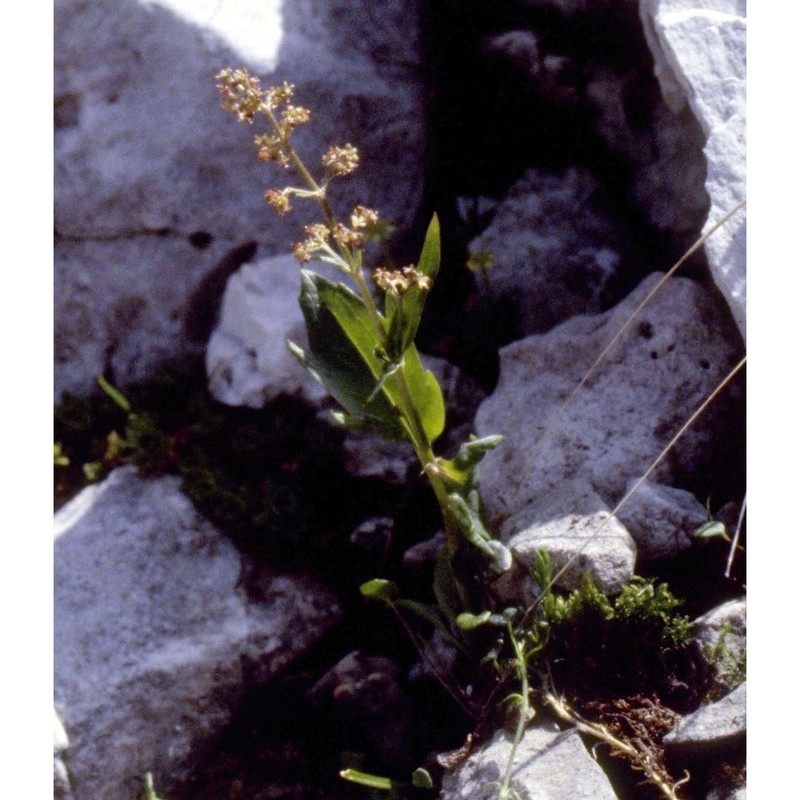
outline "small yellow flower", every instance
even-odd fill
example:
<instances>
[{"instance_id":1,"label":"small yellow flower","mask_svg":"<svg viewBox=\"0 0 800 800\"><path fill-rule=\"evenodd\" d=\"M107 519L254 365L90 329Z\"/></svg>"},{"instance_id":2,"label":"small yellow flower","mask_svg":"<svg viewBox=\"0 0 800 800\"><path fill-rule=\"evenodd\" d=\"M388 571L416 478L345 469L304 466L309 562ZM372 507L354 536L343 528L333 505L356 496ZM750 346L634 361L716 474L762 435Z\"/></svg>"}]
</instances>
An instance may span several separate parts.
<instances>
[{"instance_id":1,"label":"small yellow flower","mask_svg":"<svg viewBox=\"0 0 800 800\"><path fill-rule=\"evenodd\" d=\"M351 224L354 229L360 229L377 223L379 218L378 212L363 206L359 205L354 210L351 216Z\"/></svg>"},{"instance_id":2,"label":"small yellow flower","mask_svg":"<svg viewBox=\"0 0 800 800\"><path fill-rule=\"evenodd\" d=\"M276 190L270 189L266 191L264 196L268 203L276 210L278 214L283 215L291 211L292 207L289 198L289 192L286 190Z\"/></svg>"},{"instance_id":3,"label":"small yellow flower","mask_svg":"<svg viewBox=\"0 0 800 800\"><path fill-rule=\"evenodd\" d=\"M343 247L359 247L363 246L364 240L363 234L353 230L349 229L341 223L337 223L334 233L334 237L339 245Z\"/></svg>"},{"instance_id":4,"label":"small yellow flower","mask_svg":"<svg viewBox=\"0 0 800 800\"><path fill-rule=\"evenodd\" d=\"M408 266L398 270L390 270L386 268L378 268L373 271L373 279L376 285L383 291L389 291L402 296L414 285L424 291L430 290L432 283L430 278L422 274L414 266Z\"/></svg>"},{"instance_id":5,"label":"small yellow flower","mask_svg":"<svg viewBox=\"0 0 800 800\"><path fill-rule=\"evenodd\" d=\"M322 158L323 165L329 170L332 175L346 175L351 173L358 167L359 161L359 156L357 148L350 144L342 146L331 146Z\"/></svg>"}]
</instances>

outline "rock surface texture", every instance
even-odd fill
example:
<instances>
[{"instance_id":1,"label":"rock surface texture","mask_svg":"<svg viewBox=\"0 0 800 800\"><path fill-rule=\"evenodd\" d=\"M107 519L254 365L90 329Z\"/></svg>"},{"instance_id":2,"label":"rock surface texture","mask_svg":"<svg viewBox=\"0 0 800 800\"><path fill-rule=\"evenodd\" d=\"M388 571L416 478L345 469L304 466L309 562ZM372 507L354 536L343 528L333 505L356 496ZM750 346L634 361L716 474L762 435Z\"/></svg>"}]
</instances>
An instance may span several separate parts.
<instances>
[{"instance_id":1,"label":"rock surface texture","mask_svg":"<svg viewBox=\"0 0 800 800\"><path fill-rule=\"evenodd\" d=\"M703 656L712 672L715 686L727 690L733 689L742 679L745 672L746 656L746 599L742 599L730 601L713 609L694 621L695 638Z\"/></svg>"},{"instance_id":2,"label":"rock surface texture","mask_svg":"<svg viewBox=\"0 0 800 800\"><path fill-rule=\"evenodd\" d=\"M164 794L188 775L201 747L230 721L246 689L266 682L334 624L341 614L334 598L308 577L274 574L262 603L249 603L237 587L243 563L233 545L204 520L180 491L178 478L142 479L130 467L114 471L104 483L86 490L57 513L55 552L55 695L70 743L64 755L74 800L129 800L140 792L145 773L151 771Z\"/></svg>"},{"instance_id":3,"label":"rock surface texture","mask_svg":"<svg viewBox=\"0 0 800 800\"><path fill-rule=\"evenodd\" d=\"M580 587L583 574L588 571L599 590L614 595L633 577L637 553L635 544L629 533L616 518L610 518L608 507L584 480L566 481L544 497L533 507L525 508L507 520L501 531L518 563L527 568L535 566L537 551L543 550L550 555L552 568L557 572L571 559L575 559L557 584L568 591Z\"/></svg>"},{"instance_id":4,"label":"rock surface texture","mask_svg":"<svg viewBox=\"0 0 800 800\"><path fill-rule=\"evenodd\" d=\"M307 347L304 319L298 301L300 288L299 263L291 256L278 256L243 265L228 281L223 298L219 323L209 341L206 357L206 369L211 393L226 405L262 408L281 393L297 396L312 404L320 404L327 395L323 387L311 378L287 347L286 339Z\"/></svg>"},{"instance_id":5,"label":"rock surface texture","mask_svg":"<svg viewBox=\"0 0 800 800\"><path fill-rule=\"evenodd\" d=\"M664 737L664 743L667 748L687 756L697 756L715 752L729 746L734 741L744 737L746 730L746 683L741 685L717 702L703 706L692 714L682 719L674 729Z\"/></svg>"},{"instance_id":6,"label":"rock surface texture","mask_svg":"<svg viewBox=\"0 0 800 800\"><path fill-rule=\"evenodd\" d=\"M603 771L585 748L577 731L559 731L555 725L539 724L527 729L517 750L512 771L511 788L516 789L524 800L616 800L616 795ZM497 797L498 785L502 780L510 754L513 737L501 729L486 746L471 755L455 770L445 775L442 786L441 800L492 800Z\"/></svg>"},{"instance_id":7,"label":"rock surface texture","mask_svg":"<svg viewBox=\"0 0 800 800\"><path fill-rule=\"evenodd\" d=\"M642 476L682 425L732 367L737 355L724 309L720 310L703 287L687 279L673 278L656 295L619 340L542 441L542 435L593 362L659 280L656 273L645 280L625 301L603 315L575 317L546 334L528 337L501 349L500 378L496 391L481 405L475 420L479 436L501 433L510 439L488 455L479 467L482 494L490 521L499 528L509 516L530 505L566 479L584 477L609 505L621 500L630 479ZM734 406L712 406L675 446L672 457L662 461L650 477L668 485L691 483L701 478L714 460L714 432L729 424Z\"/></svg>"},{"instance_id":8,"label":"rock surface texture","mask_svg":"<svg viewBox=\"0 0 800 800\"><path fill-rule=\"evenodd\" d=\"M746 0L640 0L640 12L647 39L655 61L655 73L666 101L676 112L688 103L707 136L704 151L707 162L706 186L711 202L706 231L746 197ZM744 211L740 211L706 242L705 248L714 277L729 303L742 335L746 334L746 228Z\"/></svg>"},{"instance_id":9,"label":"rock surface texture","mask_svg":"<svg viewBox=\"0 0 800 800\"><path fill-rule=\"evenodd\" d=\"M632 257L631 234L612 213L600 183L585 169L572 168L561 176L530 169L511 189L496 211L490 226L469 245L472 254L489 251L495 261L489 269L485 288L493 298L505 300L519 315L519 330L522 335L543 332L576 314L595 313L608 306L609 288L625 260Z\"/></svg>"},{"instance_id":10,"label":"rock surface texture","mask_svg":"<svg viewBox=\"0 0 800 800\"><path fill-rule=\"evenodd\" d=\"M66 390L87 394L97 374L107 370L119 385L148 376L162 363L196 353L205 342L193 342L184 329L184 318L194 310L189 298L230 249L252 240L268 255L286 251L316 208L281 219L262 200L265 187L285 185L288 175L260 164L251 141L257 128L241 125L221 110L214 77L222 68L243 66L261 75L265 86L286 80L296 85L296 102L312 108L312 123L296 135L297 150L314 166L328 146L349 141L360 148L362 168L330 189L334 204L344 216L359 202L378 209L403 231L418 209L423 181L419 157L424 139L415 2L396 0L381 4L379 21L370 2L249 0L221 4L212 0L57 0L55 7L55 315L56 397ZM218 296L192 298L194 303L218 304Z\"/></svg>"},{"instance_id":11,"label":"rock surface texture","mask_svg":"<svg viewBox=\"0 0 800 800\"><path fill-rule=\"evenodd\" d=\"M631 479L626 486L626 495L631 493L630 498L615 515L627 529L635 541L640 560L645 562L673 558L691 548L693 532L707 521L707 511L691 492L662 485L646 480L640 483L638 479Z\"/></svg>"}]
</instances>

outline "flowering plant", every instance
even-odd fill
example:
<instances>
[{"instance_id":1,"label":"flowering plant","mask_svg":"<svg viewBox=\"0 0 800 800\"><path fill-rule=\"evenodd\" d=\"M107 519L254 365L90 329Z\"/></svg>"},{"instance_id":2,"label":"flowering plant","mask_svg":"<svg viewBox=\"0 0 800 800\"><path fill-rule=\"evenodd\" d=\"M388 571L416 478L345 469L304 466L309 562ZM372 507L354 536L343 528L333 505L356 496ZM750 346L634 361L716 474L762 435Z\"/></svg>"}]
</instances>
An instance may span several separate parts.
<instances>
[{"instance_id":1,"label":"flowering plant","mask_svg":"<svg viewBox=\"0 0 800 800\"><path fill-rule=\"evenodd\" d=\"M450 461L434 454L433 445L445 428L445 402L435 375L424 368L414 341L427 299L440 265L440 231L436 215L429 225L418 263L400 268L378 267L370 273L374 286L384 297L381 311L365 276L364 242L381 229L378 211L359 205L350 213L349 228L337 219L326 195L331 180L350 174L358 167L359 153L353 145L332 146L321 156L322 178L316 178L297 154L290 139L295 130L312 118L308 109L292 104L293 87L289 84L263 89L258 78L243 69L225 69L217 77L223 108L251 125L259 114L268 121L269 130L254 137L258 157L293 171L300 179L301 185L267 189L264 199L281 215L291 212L293 199L312 199L320 205L325 220L305 226L305 238L291 248L303 266L315 260L334 265L347 281L333 281L306 267L301 270L300 302L308 335L308 348L289 342L291 351L314 378L322 384L343 409L333 416L347 427L411 443L441 508L447 538L437 561L434 589L444 624L452 624L459 613L475 609L480 599L475 595L481 581L492 580L511 566L511 555L504 545L491 537L482 522L474 469L485 454L502 440L502 436L469 439ZM365 594L384 583L371 581Z\"/></svg>"}]
</instances>

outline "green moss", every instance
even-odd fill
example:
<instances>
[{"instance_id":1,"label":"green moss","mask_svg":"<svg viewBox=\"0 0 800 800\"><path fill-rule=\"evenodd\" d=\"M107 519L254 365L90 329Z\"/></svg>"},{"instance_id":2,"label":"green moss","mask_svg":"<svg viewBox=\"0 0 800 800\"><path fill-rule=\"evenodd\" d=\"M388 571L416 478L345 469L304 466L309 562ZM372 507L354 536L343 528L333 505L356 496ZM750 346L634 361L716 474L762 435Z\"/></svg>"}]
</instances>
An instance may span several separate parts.
<instances>
[{"instance_id":1,"label":"green moss","mask_svg":"<svg viewBox=\"0 0 800 800\"><path fill-rule=\"evenodd\" d=\"M207 392L203 371L169 370L149 382L126 387L124 394L132 409L128 414L100 390L87 399L66 395L55 411L55 438L68 465L56 467L56 506L61 504L87 484L87 476L99 481L113 468L127 463L136 465L144 475L177 474L184 478L183 488L201 512L245 549L287 562L308 560L316 551L332 549L358 518L357 499L340 461L341 430L318 419L313 411L288 398L280 398L263 410L229 407L216 402Z\"/></svg>"}]
</instances>

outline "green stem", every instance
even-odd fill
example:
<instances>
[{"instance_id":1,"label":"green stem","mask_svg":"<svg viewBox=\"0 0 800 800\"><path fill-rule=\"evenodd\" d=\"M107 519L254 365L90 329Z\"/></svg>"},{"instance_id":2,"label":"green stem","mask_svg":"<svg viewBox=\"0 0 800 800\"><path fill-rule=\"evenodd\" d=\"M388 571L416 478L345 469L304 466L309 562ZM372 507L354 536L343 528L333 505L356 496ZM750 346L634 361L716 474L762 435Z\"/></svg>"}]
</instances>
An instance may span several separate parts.
<instances>
[{"instance_id":1,"label":"green stem","mask_svg":"<svg viewBox=\"0 0 800 800\"><path fill-rule=\"evenodd\" d=\"M514 738L506 766L505 772L497 800L506 800L509 795L511 773L516 757L516 752L521 741L527 723L530 710L529 699L529 688L526 659L509 622L508 629L516 660L516 667L521 686L521 699L516 729Z\"/></svg>"},{"instance_id":2,"label":"green stem","mask_svg":"<svg viewBox=\"0 0 800 800\"><path fill-rule=\"evenodd\" d=\"M427 474L442 513L448 540L452 540L455 535L456 526L449 508L446 486L442 480L432 469L436 458L424 429L405 375L405 367L402 362L394 377L403 401L404 422L419 462ZM291 145L290 141L270 109L266 108L265 112L276 134L280 137L283 149L321 206L331 231L335 233L337 221L325 195L324 187L319 185ZM365 279L360 265L348 248L336 242L337 247L346 263L350 265L350 273L356 284L360 295L368 310L370 317L384 347L388 352L389 346L383 318L378 309Z\"/></svg>"}]
</instances>

